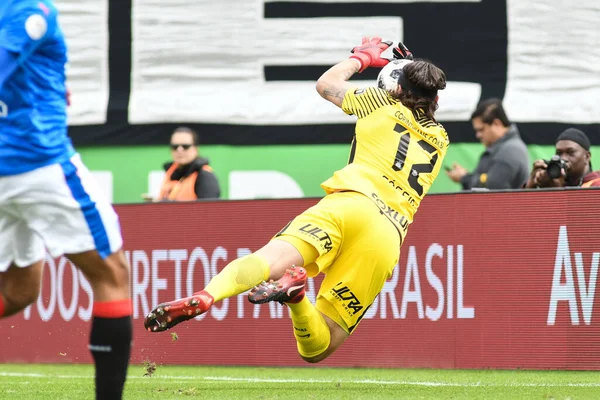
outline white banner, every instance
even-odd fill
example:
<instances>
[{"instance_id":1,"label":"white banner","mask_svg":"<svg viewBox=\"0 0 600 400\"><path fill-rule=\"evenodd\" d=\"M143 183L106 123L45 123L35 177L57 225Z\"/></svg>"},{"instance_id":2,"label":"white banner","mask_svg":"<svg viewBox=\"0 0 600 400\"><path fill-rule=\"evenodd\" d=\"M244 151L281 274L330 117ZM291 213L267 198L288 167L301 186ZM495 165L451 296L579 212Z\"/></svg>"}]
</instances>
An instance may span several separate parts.
<instances>
[{"instance_id":1,"label":"white banner","mask_svg":"<svg viewBox=\"0 0 600 400\"><path fill-rule=\"evenodd\" d=\"M379 36L393 40L403 40L405 24L402 14L362 17L265 18L265 8L272 0L170 0L168 4L161 0L134 0L132 12L132 62L129 122L134 124L185 122L257 125L272 124L312 124L353 122L353 118L346 116L318 95L312 81L265 81L264 66L298 66L331 65L347 57L350 49L364 36ZM516 122L600 123L600 76L600 1L584 0L575 3L564 0L506 0L508 61L504 103L510 118ZM105 123L108 97L108 0L57 0L69 48L70 60L68 74L74 102L68 113L72 125ZM450 75L447 89L441 92L438 116L441 121L468 121L481 95L481 83L455 80ZM383 0L372 3L430 3L430 7L463 7L470 4L476 12L496 0ZM366 3L352 0L310 0L309 4ZM506 56L502 48L497 59L485 59L482 65L501 62ZM472 51L463 43L456 43L456 57L461 57L461 52ZM485 78L502 86L505 77L493 75ZM442 41L454 37L452 32L441 31L437 33ZM446 60L436 60L436 54L416 54L442 64ZM480 67L465 64L465 72ZM424 14L423 30L436 28L427 26ZM480 46L488 45L486 38L482 36ZM286 0L286 4L298 3Z\"/></svg>"},{"instance_id":2,"label":"white banner","mask_svg":"<svg viewBox=\"0 0 600 400\"><path fill-rule=\"evenodd\" d=\"M596 123L600 122L600 53L600 2L596 0L585 0L573 2L566 0L508 0L509 49L507 89L504 100L507 112L514 121L534 122Z\"/></svg>"},{"instance_id":3,"label":"white banner","mask_svg":"<svg viewBox=\"0 0 600 400\"><path fill-rule=\"evenodd\" d=\"M59 11L59 20L67 41L69 62L67 68L68 86L72 92L72 105L68 108L69 125L101 124L106 122L106 113L109 93L108 70L108 0L56 0L56 4Z\"/></svg>"},{"instance_id":4,"label":"white banner","mask_svg":"<svg viewBox=\"0 0 600 400\"><path fill-rule=\"evenodd\" d=\"M169 12L164 12L164 2L160 0L135 0L133 11L133 51L132 89L129 118L131 123L190 122L250 124L254 125L353 122L353 118L347 116L336 107L323 100L315 90L315 81L265 82L263 70L265 65L332 65L348 57L350 49L359 43L362 36L380 36L394 40L403 40L403 20L399 17L327 18L263 18L264 0L231 0L226 2L173 0L169 3ZM441 95L440 118L447 120L467 120L479 99L481 89L476 83L451 82Z\"/></svg>"}]
</instances>

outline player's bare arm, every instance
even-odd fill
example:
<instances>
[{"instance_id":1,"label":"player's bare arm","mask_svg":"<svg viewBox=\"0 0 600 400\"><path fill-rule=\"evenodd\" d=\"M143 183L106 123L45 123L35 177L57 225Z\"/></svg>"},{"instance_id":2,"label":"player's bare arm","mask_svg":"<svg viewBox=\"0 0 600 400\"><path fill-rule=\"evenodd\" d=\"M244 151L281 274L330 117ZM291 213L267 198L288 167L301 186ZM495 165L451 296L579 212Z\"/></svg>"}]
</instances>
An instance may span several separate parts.
<instances>
[{"instance_id":1,"label":"player's bare arm","mask_svg":"<svg viewBox=\"0 0 600 400\"><path fill-rule=\"evenodd\" d=\"M339 107L341 107L345 93L350 89L355 89L357 86L347 81L357 72L362 72L370 66L375 67L382 67L389 63L389 59L381 58L381 53L387 49L392 43L383 41L379 37L369 38L366 37L362 39L362 44L353 48L351 52L353 53L348 60L343 61L335 65L323 74L317 82L316 88L319 94L324 98Z\"/></svg>"},{"instance_id":2,"label":"player's bare arm","mask_svg":"<svg viewBox=\"0 0 600 400\"><path fill-rule=\"evenodd\" d=\"M340 108L346 91L356 88L356 85L350 82L349 79L360 70L361 65L359 61L355 59L347 59L333 66L322 75L317 82L316 88L319 94L325 99L331 102Z\"/></svg>"}]
</instances>

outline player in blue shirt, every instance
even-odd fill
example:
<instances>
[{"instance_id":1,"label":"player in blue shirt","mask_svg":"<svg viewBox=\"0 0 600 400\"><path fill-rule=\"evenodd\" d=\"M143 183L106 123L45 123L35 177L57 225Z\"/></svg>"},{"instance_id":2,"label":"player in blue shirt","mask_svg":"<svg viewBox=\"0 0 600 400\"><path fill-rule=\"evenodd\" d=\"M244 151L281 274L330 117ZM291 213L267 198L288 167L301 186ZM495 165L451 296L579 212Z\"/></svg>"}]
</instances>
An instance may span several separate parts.
<instances>
[{"instance_id":1,"label":"player in blue shirt","mask_svg":"<svg viewBox=\"0 0 600 400\"><path fill-rule=\"evenodd\" d=\"M129 360L132 334L131 317L132 310L129 289L129 266L122 251L122 241L118 217L75 151L67 134L65 72L67 50L63 34L57 22L57 10L51 0L1 0L0 5L0 283L0 317L6 317L18 312L36 300L40 289L43 263L47 252L54 257L65 255L85 274L94 292L93 316L89 347L96 364L96 399L121 399Z\"/></svg>"},{"instance_id":2,"label":"player in blue shirt","mask_svg":"<svg viewBox=\"0 0 600 400\"><path fill-rule=\"evenodd\" d=\"M0 120L0 128L2 135L0 141L0 175L12 175L28 171L57 162L65 161L75 154L67 135L66 114L65 65L67 60L65 43L63 34L57 23L57 12L50 2L10 0L0 8L4 10L0 34L0 59L4 60L0 81L0 99L3 103L4 111Z\"/></svg>"}]
</instances>

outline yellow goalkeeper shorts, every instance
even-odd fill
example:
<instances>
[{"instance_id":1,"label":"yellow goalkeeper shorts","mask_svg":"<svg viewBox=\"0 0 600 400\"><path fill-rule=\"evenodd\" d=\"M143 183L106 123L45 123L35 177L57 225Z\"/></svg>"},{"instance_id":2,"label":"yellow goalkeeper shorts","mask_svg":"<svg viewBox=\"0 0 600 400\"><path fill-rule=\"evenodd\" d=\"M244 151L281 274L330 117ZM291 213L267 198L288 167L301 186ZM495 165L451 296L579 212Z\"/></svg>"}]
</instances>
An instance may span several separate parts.
<instances>
[{"instance_id":1,"label":"yellow goalkeeper shorts","mask_svg":"<svg viewBox=\"0 0 600 400\"><path fill-rule=\"evenodd\" d=\"M382 289L385 282L391 275L399 257L401 241L398 231L371 199L358 192L338 192L326 196L321 201L298 216L273 238L287 240L294 245L295 238L303 240L316 248L319 254L314 263L305 266L309 276L315 276L322 272L325 276L317 296L316 307L322 312L341 326L350 335Z\"/></svg>"}]
</instances>

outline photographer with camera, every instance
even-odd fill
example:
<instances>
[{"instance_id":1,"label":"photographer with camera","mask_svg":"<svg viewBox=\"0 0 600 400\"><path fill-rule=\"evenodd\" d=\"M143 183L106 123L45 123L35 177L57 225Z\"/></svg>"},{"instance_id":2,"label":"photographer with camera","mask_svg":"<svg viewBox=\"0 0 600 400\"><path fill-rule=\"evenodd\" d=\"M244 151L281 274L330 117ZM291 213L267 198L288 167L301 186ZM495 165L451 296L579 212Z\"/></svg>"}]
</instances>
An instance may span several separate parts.
<instances>
[{"instance_id":1,"label":"photographer with camera","mask_svg":"<svg viewBox=\"0 0 600 400\"><path fill-rule=\"evenodd\" d=\"M585 133L575 128L568 128L559 135L555 143L556 153L550 160L539 160L535 161L529 178L524 188L576 187L600 187L600 171L593 172L591 162L590 143L589 139Z\"/></svg>"}]
</instances>

